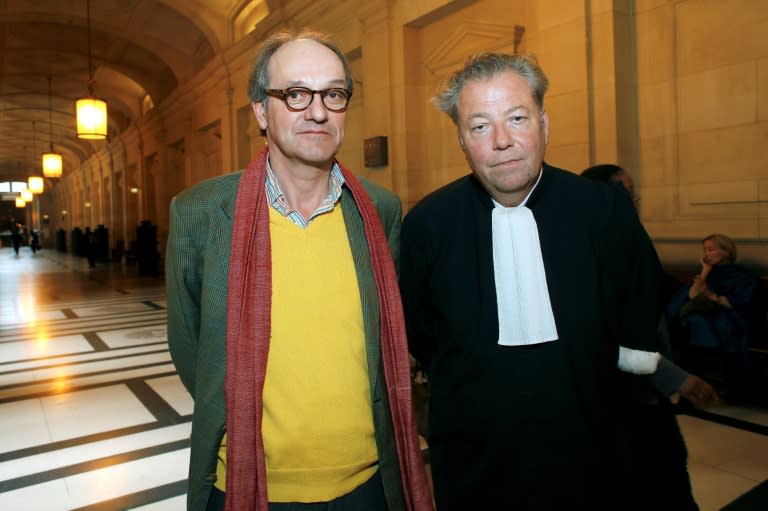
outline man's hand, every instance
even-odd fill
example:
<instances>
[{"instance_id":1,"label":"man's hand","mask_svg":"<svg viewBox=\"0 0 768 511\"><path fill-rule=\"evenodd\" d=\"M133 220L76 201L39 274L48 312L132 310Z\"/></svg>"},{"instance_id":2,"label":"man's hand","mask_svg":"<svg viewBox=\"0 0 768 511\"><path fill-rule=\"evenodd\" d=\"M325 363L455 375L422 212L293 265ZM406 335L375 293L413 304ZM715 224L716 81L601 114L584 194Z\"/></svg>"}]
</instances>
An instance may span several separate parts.
<instances>
[{"instance_id":1,"label":"man's hand","mask_svg":"<svg viewBox=\"0 0 768 511\"><path fill-rule=\"evenodd\" d=\"M705 408L719 401L719 396L714 388L708 383L696 375L689 374L678 389L679 394L696 406L700 408Z\"/></svg>"}]
</instances>

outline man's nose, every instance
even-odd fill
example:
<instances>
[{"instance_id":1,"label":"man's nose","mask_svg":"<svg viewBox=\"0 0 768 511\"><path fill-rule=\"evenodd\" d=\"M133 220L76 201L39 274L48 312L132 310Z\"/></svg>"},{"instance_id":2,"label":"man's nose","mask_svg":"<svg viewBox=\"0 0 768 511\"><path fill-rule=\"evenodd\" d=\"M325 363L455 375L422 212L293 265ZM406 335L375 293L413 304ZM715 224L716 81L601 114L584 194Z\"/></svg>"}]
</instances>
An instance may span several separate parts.
<instances>
[{"instance_id":1,"label":"man's nose","mask_svg":"<svg viewBox=\"0 0 768 511\"><path fill-rule=\"evenodd\" d=\"M495 130L493 140L495 149L502 150L514 145L514 139L505 127L501 126Z\"/></svg>"},{"instance_id":2,"label":"man's nose","mask_svg":"<svg viewBox=\"0 0 768 511\"><path fill-rule=\"evenodd\" d=\"M328 111L325 105L324 105L322 96L319 92L315 92L312 101L305 111L305 118L313 120L317 122L322 122L326 120L328 116Z\"/></svg>"}]
</instances>

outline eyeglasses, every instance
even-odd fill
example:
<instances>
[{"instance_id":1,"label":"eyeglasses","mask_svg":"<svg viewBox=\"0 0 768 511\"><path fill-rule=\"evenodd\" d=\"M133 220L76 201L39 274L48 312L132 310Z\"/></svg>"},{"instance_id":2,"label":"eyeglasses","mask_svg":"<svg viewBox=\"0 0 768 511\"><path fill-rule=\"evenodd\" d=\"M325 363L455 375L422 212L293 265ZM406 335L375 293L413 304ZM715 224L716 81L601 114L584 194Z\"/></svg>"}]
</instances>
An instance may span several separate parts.
<instances>
[{"instance_id":1,"label":"eyeglasses","mask_svg":"<svg viewBox=\"0 0 768 511\"><path fill-rule=\"evenodd\" d=\"M290 87L285 89L268 89L265 91L268 95L282 99L289 110L296 112L302 111L308 108L312 102L316 94L320 94L324 106L329 110L335 112L343 112L347 106L352 93L342 88L331 88L323 90L314 90L303 87Z\"/></svg>"}]
</instances>

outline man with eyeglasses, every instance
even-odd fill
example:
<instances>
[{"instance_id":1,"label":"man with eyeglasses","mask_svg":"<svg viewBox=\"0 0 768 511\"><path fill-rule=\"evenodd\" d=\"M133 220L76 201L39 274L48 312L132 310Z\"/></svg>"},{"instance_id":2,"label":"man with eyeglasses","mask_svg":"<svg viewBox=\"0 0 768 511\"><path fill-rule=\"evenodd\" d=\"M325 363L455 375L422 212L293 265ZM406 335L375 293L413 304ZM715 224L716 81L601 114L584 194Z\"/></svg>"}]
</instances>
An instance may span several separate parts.
<instances>
[{"instance_id":1,"label":"man with eyeglasses","mask_svg":"<svg viewBox=\"0 0 768 511\"><path fill-rule=\"evenodd\" d=\"M342 51L323 34L279 32L264 42L249 81L249 95L258 124L268 143L244 171L207 180L178 195L172 202L166 269L168 296L168 342L179 375L194 399L188 498L189 510L392 510L432 510L432 505L410 401L410 374L405 329L394 263L399 239L401 205L396 195L355 176L335 158L344 138L345 112L353 91L351 72Z\"/></svg>"}]
</instances>

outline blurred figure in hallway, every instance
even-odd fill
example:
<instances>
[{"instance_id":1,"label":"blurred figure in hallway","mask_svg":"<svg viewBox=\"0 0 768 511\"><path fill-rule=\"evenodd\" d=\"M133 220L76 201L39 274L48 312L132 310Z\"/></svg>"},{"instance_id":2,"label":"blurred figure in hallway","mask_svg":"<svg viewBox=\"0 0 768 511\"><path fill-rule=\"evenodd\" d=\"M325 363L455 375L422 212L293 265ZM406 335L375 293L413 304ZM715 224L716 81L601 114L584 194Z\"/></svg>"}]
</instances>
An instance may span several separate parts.
<instances>
[{"instance_id":1,"label":"blurred figure in hallway","mask_svg":"<svg viewBox=\"0 0 768 511\"><path fill-rule=\"evenodd\" d=\"M15 255L18 256L22 239L23 228L21 224L14 219L13 218L11 226L12 244L14 251Z\"/></svg>"},{"instance_id":2,"label":"blurred figure in hallway","mask_svg":"<svg viewBox=\"0 0 768 511\"><path fill-rule=\"evenodd\" d=\"M83 234L81 241L83 245L83 249L87 259L90 268L95 268L96 264L97 248L97 243L95 235L93 231L88 227L86 227Z\"/></svg>"},{"instance_id":3,"label":"blurred figure in hallway","mask_svg":"<svg viewBox=\"0 0 768 511\"><path fill-rule=\"evenodd\" d=\"M30 237L30 247L33 253L34 255L38 249L39 250L40 246L39 245L39 234L37 230L33 229L31 232Z\"/></svg>"}]
</instances>

